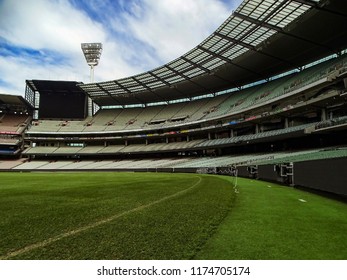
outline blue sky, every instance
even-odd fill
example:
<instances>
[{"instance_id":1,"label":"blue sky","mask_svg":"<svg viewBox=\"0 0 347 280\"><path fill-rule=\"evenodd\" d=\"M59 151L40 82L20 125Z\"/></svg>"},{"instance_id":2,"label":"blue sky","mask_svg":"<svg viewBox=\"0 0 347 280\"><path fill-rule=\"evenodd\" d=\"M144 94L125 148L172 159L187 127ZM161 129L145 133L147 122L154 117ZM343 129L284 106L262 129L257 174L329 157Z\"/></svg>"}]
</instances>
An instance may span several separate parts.
<instances>
[{"instance_id":1,"label":"blue sky","mask_svg":"<svg viewBox=\"0 0 347 280\"><path fill-rule=\"evenodd\" d=\"M91 42L102 42L103 50L99 64L95 69L95 81L104 81L122 78L144 72L167 63L185 53L197 45L208 36L237 8L242 0L24 0L0 0L0 93L20 95L24 95L25 79L73 80L85 82L89 82L89 68L86 63L80 47L80 43Z\"/></svg>"}]
</instances>

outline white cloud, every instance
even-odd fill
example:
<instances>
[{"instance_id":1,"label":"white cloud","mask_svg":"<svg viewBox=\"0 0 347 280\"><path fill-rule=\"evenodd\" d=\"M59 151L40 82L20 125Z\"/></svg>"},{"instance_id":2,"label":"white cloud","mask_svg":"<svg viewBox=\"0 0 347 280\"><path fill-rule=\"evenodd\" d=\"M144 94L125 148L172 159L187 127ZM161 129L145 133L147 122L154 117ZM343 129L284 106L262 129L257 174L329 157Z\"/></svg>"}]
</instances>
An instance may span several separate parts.
<instances>
[{"instance_id":1,"label":"white cloud","mask_svg":"<svg viewBox=\"0 0 347 280\"><path fill-rule=\"evenodd\" d=\"M66 1L55 1L33 0L19 1L21 0L5 0L0 3L0 35L7 43L15 48L34 50L41 54L33 56L20 54L1 57L0 80L4 81L0 86L0 92L16 94L24 94L25 79L80 80L84 77L84 73L79 73L79 69L82 65L87 67L80 48L80 42L103 41L106 37L106 33L102 26L98 23L94 22L83 13L75 9ZM54 52L57 56L50 57Z\"/></svg>"},{"instance_id":2,"label":"white cloud","mask_svg":"<svg viewBox=\"0 0 347 280\"><path fill-rule=\"evenodd\" d=\"M144 6L134 5L135 17L129 14L125 18L129 25L130 30L136 37L155 49L160 59L165 62L176 58L185 53L197 45L214 31L230 14L231 10L220 1L202 0L186 1L188 0L163 0L159 1L147 0L143 0Z\"/></svg>"},{"instance_id":3,"label":"white cloud","mask_svg":"<svg viewBox=\"0 0 347 280\"><path fill-rule=\"evenodd\" d=\"M94 22L83 13L75 9L66 1L25 0L27 1L15 0L5 0L1 4L0 23L1 28L0 35L5 38L13 44L34 49L49 49L61 52L78 52L78 47L80 42L94 40L101 41L106 38L106 34L102 26L98 23Z\"/></svg>"},{"instance_id":4,"label":"white cloud","mask_svg":"<svg viewBox=\"0 0 347 280\"><path fill-rule=\"evenodd\" d=\"M0 93L24 94L25 80L36 79L89 81L89 70L80 48L81 42L103 42L103 51L99 64L95 70L95 81L105 81L125 77L147 71L166 63L178 57L197 45L212 32L229 16L231 9L220 1L214 0L196 0L192 1L180 0L118 0L118 10L114 10L110 4L105 2L97 5L88 2L93 12L98 13L98 21L77 5L72 5L68 0L1 0L0 8ZM11 48L30 50L26 52L11 53ZM1 42L5 42L6 46L2 49ZM105 11L106 3L110 9Z\"/></svg>"}]
</instances>

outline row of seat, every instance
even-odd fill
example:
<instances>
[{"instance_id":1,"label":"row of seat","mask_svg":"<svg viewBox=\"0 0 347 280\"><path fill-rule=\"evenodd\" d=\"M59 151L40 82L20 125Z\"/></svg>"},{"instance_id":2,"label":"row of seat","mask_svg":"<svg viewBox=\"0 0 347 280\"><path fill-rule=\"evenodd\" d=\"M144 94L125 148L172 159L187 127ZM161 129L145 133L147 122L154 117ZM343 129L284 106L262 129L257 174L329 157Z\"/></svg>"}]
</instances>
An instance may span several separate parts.
<instances>
[{"instance_id":1,"label":"row of seat","mask_svg":"<svg viewBox=\"0 0 347 280\"><path fill-rule=\"evenodd\" d=\"M4 114L0 114L0 132L13 133L20 134L25 130L31 119L32 118L27 115L23 114L18 114L2 113Z\"/></svg>"},{"instance_id":2,"label":"row of seat","mask_svg":"<svg viewBox=\"0 0 347 280\"><path fill-rule=\"evenodd\" d=\"M315 125L315 129L317 130L329 127L340 125L347 124L347 116L344 116L336 118L329 120L327 120L319 122Z\"/></svg>"},{"instance_id":3,"label":"row of seat","mask_svg":"<svg viewBox=\"0 0 347 280\"><path fill-rule=\"evenodd\" d=\"M76 161L70 160L48 161L49 160L26 161L27 162L17 161L13 166L0 163L0 169L29 170L82 170L121 169L128 170L162 168L198 168L221 167L225 167L234 165L239 166L261 165L268 164L275 164L332 158L347 157L347 147L340 147L332 149L315 149L292 152L284 152L255 154L239 155L232 155L217 157L183 157L169 158L131 159L99 160L80 160Z\"/></svg>"},{"instance_id":4,"label":"row of seat","mask_svg":"<svg viewBox=\"0 0 347 280\"><path fill-rule=\"evenodd\" d=\"M207 120L241 112L255 106L259 106L272 99L277 98L323 79L328 79L331 75L335 75L347 67L347 55L316 65L301 72L266 83L240 91L232 92L206 99L202 99L184 103L155 106L151 106L142 108L108 109L101 109L94 117L79 121L64 121L42 120L35 122L29 131L32 132L92 132L115 131L142 129L158 129L164 127L172 127L180 125L184 123L202 120Z\"/></svg>"},{"instance_id":5,"label":"row of seat","mask_svg":"<svg viewBox=\"0 0 347 280\"><path fill-rule=\"evenodd\" d=\"M25 155L48 155L69 154L73 155L92 154L99 155L103 154L124 153L122 154L141 152L148 152L183 150L196 147L199 144L206 140L193 140L191 141L187 141L167 143L159 143L147 145L141 144L135 144L126 146L122 145L98 146L74 147L66 146L62 147L48 146L38 146L29 148L22 152Z\"/></svg>"},{"instance_id":6,"label":"row of seat","mask_svg":"<svg viewBox=\"0 0 347 280\"><path fill-rule=\"evenodd\" d=\"M280 129L253 134L238 136L227 138L215 139L206 141L196 146L198 147L202 147L215 146L233 144L250 141L263 138L278 136L300 131L304 131L305 127L312 126L312 124L302 124L304 125L299 125L297 126Z\"/></svg>"},{"instance_id":7,"label":"row of seat","mask_svg":"<svg viewBox=\"0 0 347 280\"><path fill-rule=\"evenodd\" d=\"M101 155L101 154L124 153L138 153L149 152L172 151L183 151L187 149L204 148L234 144L236 144L245 141L250 141L263 138L289 134L292 133L302 131L307 127L315 124L305 124L292 127L254 134L209 140L205 139L167 143L158 143L146 145L144 144L120 145L98 146L74 147L67 146L61 147L46 147L38 146L29 148L22 153L26 155L54 155L69 154L73 155L92 154Z\"/></svg>"},{"instance_id":8,"label":"row of seat","mask_svg":"<svg viewBox=\"0 0 347 280\"><path fill-rule=\"evenodd\" d=\"M280 157L276 157L274 158L275 159L263 161L265 160L255 161L253 163L258 165L267 164L276 164L292 162L298 162L314 160L329 159L334 158L347 157L347 148L343 147L344 148L321 149L323 150L318 149L314 150L297 152L296 153L284 154Z\"/></svg>"}]
</instances>

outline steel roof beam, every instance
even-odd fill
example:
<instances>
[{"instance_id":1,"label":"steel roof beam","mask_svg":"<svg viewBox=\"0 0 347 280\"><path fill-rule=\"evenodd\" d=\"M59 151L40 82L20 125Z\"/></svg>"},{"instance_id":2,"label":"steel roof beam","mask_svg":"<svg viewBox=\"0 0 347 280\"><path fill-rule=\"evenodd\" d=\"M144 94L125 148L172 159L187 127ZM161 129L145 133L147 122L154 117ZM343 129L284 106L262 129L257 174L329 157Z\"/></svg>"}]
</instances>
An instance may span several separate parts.
<instances>
[{"instance_id":1,"label":"steel roof beam","mask_svg":"<svg viewBox=\"0 0 347 280\"><path fill-rule=\"evenodd\" d=\"M213 56L220 58L222 60L223 60L229 64L230 64L248 72L249 72L258 76L259 78L264 79L264 77L259 73L247 68L235 63L230 59L223 56L217 53L211 51L201 46L196 47L212 55Z\"/></svg>"},{"instance_id":2,"label":"steel roof beam","mask_svg":"<svg viewBox=\"0 0 347 280\"><path fill-rule=\"evenodd\" d=\"M227 36L216 32L215 34L220 37L231 42L235 44L240 45L251 50L259 53L277 60L285 63L293 67L298 67L292 63L291 62L281 58L275 56L264 52L260 50L260 49L256 47L241 41Z\"/></svg>"},{"instance_id":3,"label":"steel roof beam","mask_svg":"<svg viewBox=\"0 0 347 280\"><path fill-rule=\"evenodd\" d=\"M175 87L173 84L171 84L162 78L152 72L149 72L147 73L154 77L158 80L167 85L170 89L174 90L180 94L181 95L185 97L186 97L186 95Z\"/></svg>"},{"instance_id":4,"label":"steel roof beam","mask_svg":"<svg viewBox=\"0 0 347 280\"><path fill-rule=\"evenodd\" d=\"M193 84L210 93L214 93L208 89L200 84L197 83L193 81L192 80L191 78L187 76L183 73L178 72L177 70L167 65L165 65L165 67L172 71L177 75L182 77L187 81ZM190 98L189 96L186 98Z\"/></svg>"},{"instance_id":5,"label":"steel roof beam","mask_svg":"<svg viewBox=\"0 0 347 280\"><path fill-rule=\"evenodd\" d=\"M129 96L134 98L134 99L139 101L142 104L144 104L143 100L139 99L136 95L137 94L130 91L130 90L115 80L113 82L117 84L120 88L126 91ZM122 95L120 94L117 95L120 96L121 97ZM118 94L114 94L114 96L118 96L116 95ZM123 95L126 96L124 93Z\"/></svg>"},{"instance_id":6,"label":"steel roof beam","mask_svg":"<svg viewBox=\"0 0 347 280\"><path fill-rule=\"evenodd\" d=\"M171 84L162 78L160 77L156 74L155 75L152 71L148 71L150 72L146 72L155 78L159 81L160 81L170 87L171 85Z\"/></svg>"},{"instance_id":7,"label":"steel roof beam","mask_svg":"<svg viewBox=\"0 0 347 280\"><path fill-rule=\"evenodd\" d=\"M96 86L100 88L103 92L106 92L111 99L115 100L118 104L119 105L123 106L121 102L119 102L119 100L112 94L106 89L101 86L100 84L96 84Z\"/></svg>"},{"instance_id":8,"label":"steel roof beam","mask_svg":"<svg viewBox=\"0 0 347 280\"><path fill-rule=\"evenodd\" d=\"M160 96L156 93L155 94L155 90L154 92L153 89L149 87L149 86L142 82L140 80L133 76L132 79L142 86L146 88L147 90L155 95L161 99L163 98ZM167 102L168 101L164 99L163 101Z\"/></svg>"},{"instance_id":9,"label":"steel roof beam","mask_svg":"<svg viewBox=\"0 0 347 280\"><path fill-rule=\"evenodd\" d=\"M234 16L252 23L258 26L258 27L261 26L266 27L266 28L274 30L278 32L283 32L283 29L279 27L266 22L255 19L237 12L234 12L233 14Z\"/></svg>"},{"instance_id":10,"label":"steel roof beam","mask_svg":"<svg viewBox=\"0 0 347 280\"><path fill-rule=\"evenodd\" d=\"M116 80L112 81L120 88L128 93L132 93L128 88L124 86Z\"/></svg>"},{"instance_id":11,"label":"steel roof beam","mask_svg":"<svg viewBox=\"0 0 347 280\"><path fill-rule=\"evenodd\" d=\"M292 2L296 2L307 5L313 7L318 7L318 3L314 1L308 0L291 0Z\"/></svg>"},{"instance_id":12,"label":"steel roof beam","mask_svg":"<svg viewBox=\"0 0 347 280\"><path fill-rule=\"evenodd\" d=\"M181 56L183 57L180 58L190 63L204 71L209 75L212 75L225 82L233 84L236 88L238 86L234 84L233 81L223 78L218 75L212 70L208 69L205 67L199 64L193 62L185 57ZM204 63L209 61L215 57L207 56L209 57L204 58L201 63ZM212 93L215 94L215 92Z\"/></svg>"},{"instance_id":13,"label":"steel roof beam","mask_svg":"<svg viewBox=\"0 0 347 280\"><path fill-rule=\"evenodd\" d=\"M187 62L196 67L204 71L208 74L212 73L210 72L212 71L203 66L194 62L187 58L183 56L180 58ZM206 61L206 59L202 60L205 61Z\"/></svg>"},{"instance_id":14,"label":"steel roof beam","mask_svg":"<svg viewBox=\"0 0 347 280\"><path fill-rule=\"evenodd\" d=\"M251 50L254 50L255 52L256 48L255 47L251 45L240 40L236 39L233 38L222 34L218 32L215 32L214 34L219 37L228 41L232 43L234 43L234 45L240 45ZM230 48L229 46L228 49Z\"/></svg>"},{"instance_id":15,"label":"steel roof beam","mask_svg":"<svg viewBox=\"0 0 347 280\"><path fill-rule=\"evenodd\" d=\"M263 26L269 29L272 29L286 36L290 37L309 43L314 45L319 46L328 50L331 52L335 52L325 45L315 42L312 41L302 37L297 36L293 34L291 34L285 31L285 29L279 27L257 19L252 18L242 14L235 12L234 11L234 15L246 21L253 23L258 26Z\"/></svg>"}]
</instances>

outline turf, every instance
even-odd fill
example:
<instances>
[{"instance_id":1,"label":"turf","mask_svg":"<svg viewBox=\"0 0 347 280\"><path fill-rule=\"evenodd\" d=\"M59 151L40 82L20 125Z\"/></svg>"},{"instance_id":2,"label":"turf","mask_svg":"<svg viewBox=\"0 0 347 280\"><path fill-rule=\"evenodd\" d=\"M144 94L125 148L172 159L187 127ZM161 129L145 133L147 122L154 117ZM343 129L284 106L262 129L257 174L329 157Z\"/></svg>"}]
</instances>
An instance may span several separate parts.
<instances>
[{"instance_id":1,"label":"turf","mask_svg":"<svg viewBox=\"0 0 347 280\"><path fill-rule=\"evenodd\" d=\"M346 237L347 227L347 204L289 187L281 186L276 184L238 178L238 195L231 213L223 222L217 232L195 258L200 259L260 259L267 260L278 259L295 260L299 259L342 260L347 259L347 241Z\"/></svg>"},{"instance_id":2,"label":"turf","mask_svg":"<svg viewBox=\"0 0 347 280\"><path fill-rule=\"evenodd\" d=\"M193 257L211 235L230 210L232 199L230 182L214 177L199 175L177 174L147 174L125 173L10 173L0 173L0 211L2 215L0 222L1 233L0 242L0 258L7 259L188 259Z\"/></svg>"},{"instance_id":3,"label":"turf","mask_svg":"<svg viewBox=\"0 0 347 280\"><path fill-rule=\"evenodd\" d=\"M233 187L233 181L230 177L189 174L132 173L90 172L88 173L0 173L0 255L0 259L347 259L347 242L345 236L347 229L347 204L292 188L280 186L276 184L238 178L237 193Z\"/></svg>"}]
</instances>

